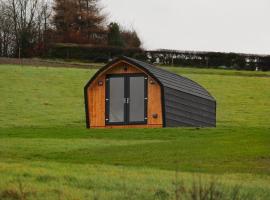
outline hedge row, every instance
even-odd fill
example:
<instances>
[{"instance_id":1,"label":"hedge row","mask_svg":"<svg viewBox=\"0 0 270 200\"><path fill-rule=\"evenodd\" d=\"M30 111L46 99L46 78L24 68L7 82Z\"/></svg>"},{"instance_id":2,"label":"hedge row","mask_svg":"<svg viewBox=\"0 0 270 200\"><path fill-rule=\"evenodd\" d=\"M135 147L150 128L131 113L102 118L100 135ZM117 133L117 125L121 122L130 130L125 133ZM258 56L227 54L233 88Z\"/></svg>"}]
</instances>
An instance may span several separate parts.
<instances>
[{"instance_id":1,"label":"hedge row","mask_svg":"<svg viewBox=\"0 0 270 200\"><path fill-rule=\"evenodd\" d=\"M211 52L186 52L165 50L159 51L145 51L139 48L123 48L111 46L107 46L66 44L55 44L50 46L47 53L44 57L51 58L72 59L92 61L93 62L101 62L105 63L112 58L124 55L146 61L150 61L154 64L159 58L159 64L171 65L178 66L185 66L207 68L224 68L242 70L255 70L257 69L265 71L270 71L270 56L266 56L254 55L231 53Z\"/></svg>"},{"instance_id":2,"label":"hedge row","mask_svg":"<svg viewBox=\"0 0 270 200\"><path fill-rule=\"evenodd\" d=\"M72 59L87 60L95 62L108 62L109 59L123 55L139 59L141 59L145 60L146 56L143 50L139 48L122 48L110 46L95 46L85 45L61 44L57 44L50 47L47 54L44 57L51 58Z\"/></svg>"}]
</instances>

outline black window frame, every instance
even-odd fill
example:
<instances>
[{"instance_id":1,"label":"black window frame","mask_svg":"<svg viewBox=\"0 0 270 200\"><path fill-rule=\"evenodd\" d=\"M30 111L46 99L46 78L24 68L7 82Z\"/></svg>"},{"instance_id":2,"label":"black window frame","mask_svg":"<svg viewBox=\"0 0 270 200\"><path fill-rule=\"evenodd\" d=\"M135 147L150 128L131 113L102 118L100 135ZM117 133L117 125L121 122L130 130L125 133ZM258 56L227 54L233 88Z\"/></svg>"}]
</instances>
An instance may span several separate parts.
<instances>
[{"instance_id":1,"label":"black window frame","mask_svg":"<svg viewBox=\"0 0 270 200\"><path fill-rule=\"evenodd\" d=\"M110 74L106 75L105 93L105 124L108 125L146 125L148 122L148 77L146 74L140 73L132 74L126 73L128 74ZM130 100L130 77L144 77L144 121L133 121L131 122L129 118L130 110L130 106L129 102L125 102L124 105L124 122L110 122L109 118L110 106L110 78L114 78L112 77L123 77L124 79L124 98L129 98Z\"/></svg>"}]
</instances>

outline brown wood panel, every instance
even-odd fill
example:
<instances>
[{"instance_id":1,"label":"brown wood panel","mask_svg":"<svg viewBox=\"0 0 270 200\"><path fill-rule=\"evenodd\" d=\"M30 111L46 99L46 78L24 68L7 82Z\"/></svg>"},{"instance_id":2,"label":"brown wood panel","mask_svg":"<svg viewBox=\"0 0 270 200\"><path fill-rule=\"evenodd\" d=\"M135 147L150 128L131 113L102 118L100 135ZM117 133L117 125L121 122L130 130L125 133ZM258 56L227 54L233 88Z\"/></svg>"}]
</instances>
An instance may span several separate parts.
<instances>
[{"instance_id":1,"label":"brown wood panel","mask_svg":"<svg viewBox=\"0 0 270 200\"><path fill-rule=\"evenodd\" d=\"M88 90L88 101L89 99L88 106L89 104L90 127L99 126L105 126L105 77L103 74L103 76L97 79L91 85ZM98 83L99 81L103 81L103 86L99 86Z\"/></svg>"},{"instance_id":2,"label":"brown wood panel","mask_svg":"<svg viewBox=\"0 0 270 200\"><path fill-rule=\"evenodd\" d=\"M112 68L111 68L105 73L108 74L125 74L140 73L145 73L139 69L134 67L127 63L123 62L120 63Z\"/></svg>"},{"instance_id":3,"label":"brown wood panel","mask_svg":"<svg viewBox=\"0 0 270 200\"><path fill-rule=\"evenodd\" d=\"M162 106L161 97L161 88L159 84L150 77L148 80L148 123L149 125L156 124L163 124ZM156 119L154 116L155 114L157 117Z\"/></svg>"},{"instance_id":4,"label":"brown wood panel","mask_svg":"<svg viewBox=\"0 0 270 200\"><path fill-rule=\"evenodd\" d=\"M163 123L162 109L161 94L161 90L160 85L156 82L148 75L149 79L148 80L148 121L147 125L137 125L115 126L105 126L105 94L106 90L105 85L105 79L107 74L122 74L141 73L148 74L137 67L130 64L124 61L120 61L110 67L104 72L97 77L95 81L89 86L88 93L88 99L90 122L90 127L93 128L158 128L162 127ZM97 84L101 81L104 85L100 86ZM157 115L157 118L154 118L154 115Z\"/></svg>"}]
</instances>

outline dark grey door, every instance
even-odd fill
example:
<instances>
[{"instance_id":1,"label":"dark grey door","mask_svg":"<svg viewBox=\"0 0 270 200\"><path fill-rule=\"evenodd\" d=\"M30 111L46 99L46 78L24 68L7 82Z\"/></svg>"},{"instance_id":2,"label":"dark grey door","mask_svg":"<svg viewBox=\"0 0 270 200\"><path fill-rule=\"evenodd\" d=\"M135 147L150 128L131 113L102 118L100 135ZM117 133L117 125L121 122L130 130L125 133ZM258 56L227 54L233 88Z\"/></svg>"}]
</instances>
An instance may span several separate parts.
<instances>
[{"instance_id":1,"label":"dark grey door","mask_svg":"<svg viewBox=\"0 0 270 200\"><path fill-rule=\"evenodd\" d=\"M145 103L147 99L146 98L147 94L146 96L145 77L143 76L135 76L133 77L129 77L129 106L128 110L129 114L128 119L129 119L129 123L141 123L145 122L146 114L146 105Z\"/></svg>"},{"instance_id":2,"label":"dark grey door","mask_svg":"<svg viewBox=\"0 0 270 200\"><path fill-rule=\"evenodd\" d=\"M107 77L106 82L106 124L116 125L133 124L147 124L147 78L143 75L139 74L135 75L131 74L129 75L112 75Z\"/></svg>"},{"instance_id":3,"label":"dark grey door","mask_svg":"<svg viewBox=\"0 0 270 200\"><path fill-rule=\"evenodd\" d=\"M108 105L107 107L108 111L108 118L106 119L108 123L124 123L125 121L125 78L123 77L111 77L107 80L108 82L107 86L108 94L106 98L106 101Z\"/></svg>"}]
</instances>

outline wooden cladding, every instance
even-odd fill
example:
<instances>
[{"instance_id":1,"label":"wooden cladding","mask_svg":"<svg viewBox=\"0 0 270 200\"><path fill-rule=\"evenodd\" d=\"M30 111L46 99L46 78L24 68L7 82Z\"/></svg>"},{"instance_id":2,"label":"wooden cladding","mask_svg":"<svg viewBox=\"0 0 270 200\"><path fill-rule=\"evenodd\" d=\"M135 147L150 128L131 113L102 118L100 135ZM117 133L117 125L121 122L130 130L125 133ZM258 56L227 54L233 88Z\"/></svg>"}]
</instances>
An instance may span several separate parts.
<instances>
[{"instance_id":1,"label":"wooden cladding","mask_svg":"<svg viewBox=\"0 0 270 200\"><path fill-rule=\"evenodd\" d=\"M93 128L156 128L163 127L162 98L160 85L151 77L147 73L136 67L124 61L119 61L111 66L105 71L95 78L95 79L88 88L87 92L88 98L88 107L90 127ZM137 74L142 72L148 76L148 85L147 83L148 91L147 119L147 125L105 125L105 101L106 83L105 85L106 79L106 75L115 74Z\"/></svg>"}]
</instances>

